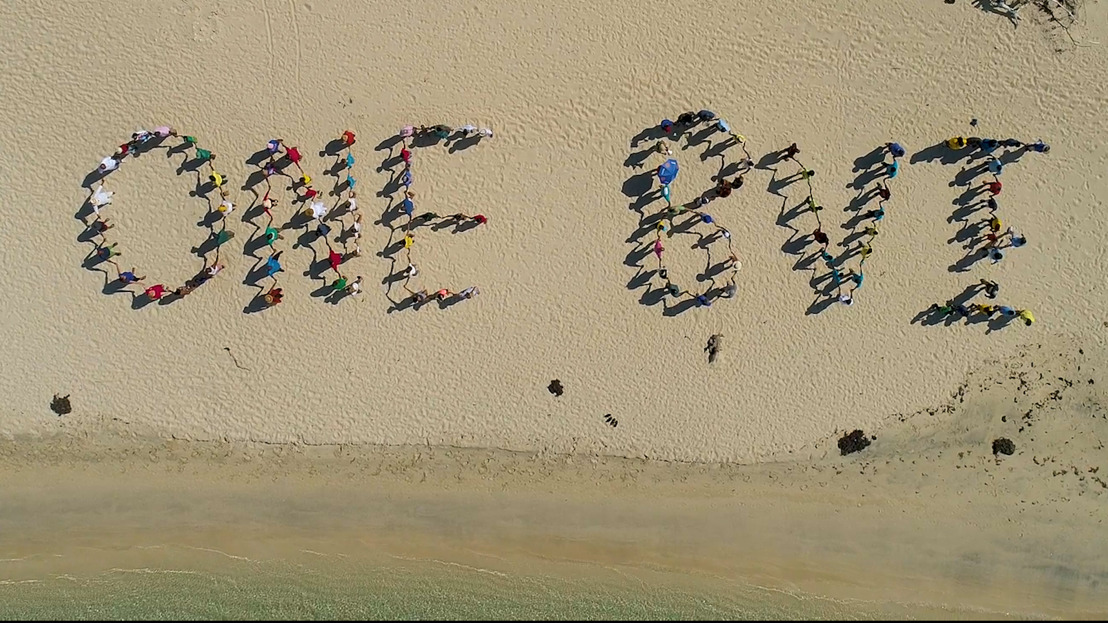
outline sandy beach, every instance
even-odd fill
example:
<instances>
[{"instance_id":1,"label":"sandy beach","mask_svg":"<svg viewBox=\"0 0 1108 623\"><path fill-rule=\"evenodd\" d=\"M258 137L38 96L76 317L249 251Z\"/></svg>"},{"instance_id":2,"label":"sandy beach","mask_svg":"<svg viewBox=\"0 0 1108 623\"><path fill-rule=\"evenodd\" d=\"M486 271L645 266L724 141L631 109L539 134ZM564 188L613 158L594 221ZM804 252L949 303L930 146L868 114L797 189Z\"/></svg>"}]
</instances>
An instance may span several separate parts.
<instances>
[{"instance_id":1,"label":"sandy beach","mask_svg":"<svg viewBox=\"0 0 1108 623\"><path fill-rule=\"evenodd\" d=\"M1108 125L1104 123L1108 10L1087 1L1067 31L1028 3L1017 23L967 2L762 0L681 7L652 0L630 5L413 2L363 6L327 0L249 3L80 2L66 6L23 0L0 6L7 70L0 75L0 101L10 118L0 129L0 175L14 209L0 230L2 374L0 522L39 534L38 541L0 536L0 559L46 554L48 535L86 523L90 542L107 548L182 542L186 527L236 526L210 542L235 543L236 528L266 523L265 542L330 533L337 551L392 524L426 550L466 555L431 538L439 524L414 522L411 509L434 497L479 550L504 557L653 566L846 599L959 607L1016 616L1090 617L1105 613L1100 509L1105 501L1103 368L1108 359L1104 240ZM76 214L87 212L89 172L136 130L169 124L214 152L236 210L223 222L236 236L219 249L224 271L183 300L139 306L110 268L85 261L95 243ZM663 160L644 139L663 119L702 109L716 111L742 137L754 163L742 187L705 208L728 231L739 262L735 296L698 309L657 297L651 214L664 207L651 173ZM364 253L343 263L346 276L365 278L361 295L333 300L310 225L281 231L283 304L252 310L260 290L247 282L266 257L258 248L259 169L247 161L275 137L302 150L304 171L329 190L334 157L319 154L346 129L352 131ZM178 156L155 150L127 160L106 178L119 265L175 287L202 269L208 204ZM781 183L797 166L772 156L796 142L832 245L858 236L874 178L865 170L892 140L906 148L853 306L820 302L811 212L784 218L808 196L804 183ZM489 222L473 229L419 228L411 251L421 268L413 287L480 287L480 296L449 305L402 306L397 243L399 128L438 124L493 128L492 138L414 149L417 212L484 214ZM998 262L965 259L985 212L966 207L987 161L934 147L955 135L1044 140L1050 151L1003 150L999 217L1028 240ZM692 201L741 156L712 131L668 141L681 170L672 187L675 203ZM1001 285L997 298L971 301L1034 311L1035 324L937 317L928 307L958 297L984 278ZM705 275L727 255L696 248L697 235L664 237L670 279L691 291L721 285ZM294 526L275 509L225 516L229 498L263 500L285 485L320 509L349 498L334 526L315 515ZM173 520L172 504L139 513L126 504L97 513L95 491L154 499L175 488L187 491L196 515ZM81 558L68 555L38 568L3 562L0 580L42 579ZM857 428L873 443L861 453L840 458L837 440ZM295 191L281 186L276 222L293 220ZM725 336L716 362L708 363L704 345L714 333ZM388 500L393 523L358 512ZM489 520L487 506L519 509L513 519ZM993 458L992 442L1011 439L1016 453ZM68 396L72 409L61 416L50 410L54 396ZM554 522L553 516L589 517L588 526ZM607 544L577 552L572 542Z\"/></svg>"}]
</instances>

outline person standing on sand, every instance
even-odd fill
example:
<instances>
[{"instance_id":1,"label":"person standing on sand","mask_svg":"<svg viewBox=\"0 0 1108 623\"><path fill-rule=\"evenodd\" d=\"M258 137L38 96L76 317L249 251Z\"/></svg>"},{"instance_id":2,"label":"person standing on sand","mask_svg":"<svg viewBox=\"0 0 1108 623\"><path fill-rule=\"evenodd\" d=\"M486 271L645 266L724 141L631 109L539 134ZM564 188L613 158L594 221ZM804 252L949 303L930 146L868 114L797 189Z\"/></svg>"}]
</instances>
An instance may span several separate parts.
<instances>
[{"instance_id":1,"label":"person standing on sand","mask_svg":"<svg viewBox=\"0 0 1108 623\"><path fill-rule=\"evenodd\" d=\"M894 142L890 142L885 144L894 159L902 157L907 153L902 146L898 143Z\"/></svg>"},{"instance_id":2,"label":"person standing on sand","mask_svg":"<svg viewBox=\"0 0 1108 623\"><path fill-rule=\"evenodd\" d=\"M349 284L345 289L345 290L349 295L354 296L358 295L362 290L362 285L363 277L359 275L355 280L355 281Z\"/></svg>"},{"instance_id":3,"label":"person standing on sand","mask_svg":"<svg viewBox=\"0 0 1108 623\"><path fill-rule=\"evenodd\" d=\"M882 183L878 183L877 187L876 192L882 201L888 201L891 197L891 191L886 185Z\"/></svg>"},{"instance_id":4,"label":"person standing on sand","mask_svg":"<svg viewBox=\"0 0 1108 623\"><path fill-rule=\"evenodd\" d=\"M477 286L471 286L462 290L458 295L463 299L471 299L481 293Z\"/></svg>"},{"instance_id":5,"label":"person standing on sand","mask_svg":"<svg viewBox=\"0 0 1108 623\"><path fill-rule=\"evenodd\" d=\"M1030 149L1039 153L1045 153L1049 152L1050 146L1045 143L1040 139L1039 139L1034 143L1029 144L1026 146Z\"/></svg>"},{"instance_id":6,"label":"person standing on sand","mask_svg":"<svg viewBox=\"0 0 1108 623\"><path fill-rule=\"evenodd\" d=\"M115 192L106 190L103 185L99 185L92 195L89 201L95 212L98 212L99 209L111 204L114 193Z\"/></svg>"},{"instance_id":7,"label":"person standing on sand","mask_svg":"<svg viewBox=\"0 0 1108 623\"><path fill-rule=\"evenodd\" d=\"M279 262L279 258L283 251L279 251L271 256L267 259L265 266L267 276L274 279L275 284L276 282L276 274L283 270Z\"/></svg>"},{"instance_id":8,"label":"person standing on sand","mask_svg":"<svg viewBox=\"0 0 1108 623\"><path fill-rule=\"evenodd\" d=\"M162 284L156 284L145 289L144 294L151 300L159 300L165 295L165 286Z\"/></svg>"},{"instance_id":9,"label":"person standing on sand","mask_svg":"<svg viewBox=\"0 0 1108 623\"><path fill-rule=\"evenodd\" d=\"M1033 314L1028 310L1017 310L1016 315L1023 321L1026 326L1032 325L1035 321Z\"/></svg>"},{"instance_id":10,"label":"person standing on sand","mask_svg":"<svg viewBox=\"0 0 1108 623\"><path fill-rule=\"evenodd\" d=\"M96 250L96 255L101 261L110 263L114 265L118 271L119 268L117 263L112 258L121 255L121 252L116 250L118 242L107 245L101 246Z\"/></svg>"},{"instance_id":11,"label":"person standing on sand","mask_svg":"<svg viewBox=\"0 0 1108 623\"><path fill-rule=\"evenodd\" d=\"M825 246L829 244L829 236L820 229L822 228L816 228L812 234L814 241L821 245Z\"/></svg>"},{"instance_id":12,"label":"person standing on sand","mask_svg":"<svg viewBox=\"0 0 1108 623\"><path fill-rule=\"evenodd\" d=\"M105 174L115 170L119 167L119 160L114 157L110 156L104 158L98 166L98 172L101 174Z\"/></svg>"},{"instance_id":13,"label":"person standing on sand","mask_svg":"<svg viewBox=\"0 0 1108 623\"><path fill-rule=\"evenodd\" d=\"M145 276L137 276L133 267L131 270L118 272L118 280L124 284L127 285L140 282L146 278Z\"/></svg>"},{"instance_id":14,"label":"person standing on sand","mask_svg":"<svg viewBox=\"0 0 1108 623\"><path fill-rule=\"evenodd\" d=\"M676 122L678 125L687 126L691 126L700 122L695 112L689 111L678 116Z\"/></svg>"},{"instance_id":15,"label":"person standing on sand","mask_svg":"<svg viewBox=\"0 0 1108 623\"><path fill-rule=\"evenodd\" d=\"M979 282L988 298L995 299L1000 287L997 282L982 278Z\"/></svg>"},{"instance_id":16,"label":"person standing on sand","mask_svg":"<svg viewBox=\"0 0 1108 623\"><path fill-rule=\"evenodd\" d=\"M899 160L894 159L892 163L889 163L886 167L886 174L889 179L893 179L898 175L899 169Z\"/></svg>"},{"instance_id":17,"label":"person standing on sand","mask_svg":"<svg viewBox=\"0 0 1108 623\"><path fill-rule=\"evenodd\" d=\"M784 159L795 159L796 155L801 151L795 142L790 145L784 150L783 155Z\"/></svg>"},{"instance_id":18,"label":"person standing on sand","mask_svg":"<svg viewBox=\"0 0 1108 623\"><path fill-rule=\"evenodd\" d=\"M705 294L698 294L695 298L696 303L698 307L706 307L711 306L711 302Z\"/></svg>"},{"instance_id":19,"label":"person standing on sand","mask_svg":"<svg viewBox=\"0 0 1108 623\"><path fill-rule=\"evenodd\" d=\"M115 226L109 223L109 218L100 218L98 214L97 217L90 226L91 229L103 239L106 231L113 228Z\"/></svg>"},{"instance_id":20,"label":"person standing on sand","mask_svg":"<svg viewBox=\"0 0 1108 623\"><path fill-rule=\"evenodd\" d=\"M283 296L283 290L280 288L274 287L264 294L264 302L269 306L274 306L282 302Z\"/></svg>"}]
</instances>

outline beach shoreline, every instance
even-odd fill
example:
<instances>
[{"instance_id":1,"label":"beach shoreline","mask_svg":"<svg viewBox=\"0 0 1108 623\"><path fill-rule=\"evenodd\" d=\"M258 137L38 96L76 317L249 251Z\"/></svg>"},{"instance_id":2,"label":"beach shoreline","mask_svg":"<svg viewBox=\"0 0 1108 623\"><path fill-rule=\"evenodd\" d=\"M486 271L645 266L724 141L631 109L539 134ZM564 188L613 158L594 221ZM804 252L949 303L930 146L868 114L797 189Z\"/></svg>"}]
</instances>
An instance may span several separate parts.
<instances>
[{"instance_id":1,"label":"beach shoreline","mask_svg":"<svg viewBox=\"0 0 1108 623\"><path fill-rule=\"evenodd\" d=\"M661 584L715 580L714 591L738 586L861 607L900 608L898 617L926 612L967 619L991 616L1093 618L1108 611L1100 586L1108 575L1097 516L1108 491L1098 485L1096 457L1073 439L1108 439L1108 421L1095 383L1078 383L1075 374L1100 376L1083 357L1059 353L1050 365L1000 363L1004 373L969 377L950 405L887 423L872 446L846 458L833 453L762 464L686 463L616 457L429 446L411 447L205 442L153 438L117 429L0 442L2 493L0 557L17 562L0 567L5 582L42 579L63 570L96 574L122 565L109 553L78 562L76 550L114 552L125 558L150 547L173 549L174 570L190 569L188 552L215 550L220 560L290 560L309 552L386 561L427 561L513 577L558 575L548 564L583 578L592 573L658 573ZM1014 431L1018 454L993 457L986 432L1031 409L1020 425L1051 421L1051 431ZM1081 472L1059 477L1054 466L1071 463Z\"/></svg>"}]
</instances>

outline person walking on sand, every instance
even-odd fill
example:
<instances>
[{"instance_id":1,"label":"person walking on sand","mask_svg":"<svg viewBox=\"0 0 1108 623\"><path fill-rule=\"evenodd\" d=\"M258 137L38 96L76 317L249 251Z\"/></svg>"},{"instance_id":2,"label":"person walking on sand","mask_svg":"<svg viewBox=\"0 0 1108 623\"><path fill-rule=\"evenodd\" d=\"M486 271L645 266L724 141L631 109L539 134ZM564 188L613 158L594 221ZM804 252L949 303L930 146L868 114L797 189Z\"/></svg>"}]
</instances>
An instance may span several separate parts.
<instances>
[{"instance_id":1,"label":"person walking on sand","mask_svg":"<svg viewBox=\"0 0 1108 623\"><path fill-rule=\"evenodd\" d=\"M904 149L899 143L895 142L890 142L885 144L894 159L902 157L907 153Z\"/></svg>"},{"instance_id":2,"label":"person walking on sand","mask_svg":"<svg viewBox=\"0 0 1108 623\"><path fill-rule=\"evenodd\" d=\"M1036 321L1031 311L1024 309L1026 310L1017 310L1016 315L1023 321L1026 326L1032 325Z\"/></svg>"},{"instance_id":3,"label":"person walking on sand","mask_svg":"<svg viewBox=\"0 0 1108 623\"><path fill-rule=\"evenodd\" d=\"M872 248L868 243L863 243L860 248L859 254L860 252L861 261L864 262L872 253Z\"/></svg>"},{"instance_id":4,"label":"person walking on sand","mask_svg":"<svg viewBox=\"0 0 1108 623\"><path fill-rule=\"evenodd\" d=\"M359 276L344 289L348 294L352 296L356 296L361 293L362 289L362 285L363 277Z\"/></svg>"},{"instance_id":5,"label":"person walking on sand","mask_svg":"<svg viewBox=\"0 0 1108 623\"><path fill-rule=\"evenodd\" d=\"M1025 245L1027 241L1025 236L1019 234L1009 227L1006 233L1008 234L1009 240L1009 245L1014 248L1017 248Z\"/></svg>"},{"instance_id":6,"label":"person walking on sand","mask_svg":"<svg viewBox=\"0 0 1108 623\"><path fill-rule=\"evenodd\" d=\"M878 183L876 191L878 195L882 201L888 201L891 197L891 191L886 185L882 183Z\"/></svg>"},{"instance_id":7,"label":"person walking on sand","mask_svg":"<svg viewBox=\"0 0 1108 623\"><path fill-rule=\"evenodd\" d=\"M990 157L987 167L989 172L995 176L1000 176L1003 170L1003 166L1002 162L998 159L994 157Z\"/></svg>"},{"instance_id":8,"label":"person walking on sand","mask_svg":"<svg viewBox=\"0 0 1108 623\"><path fill-rule=\"evenodd\" d=\"M1039 153L1046 153L1050 151L1050 146L1042 141L1043 140L1039 139L1034 143L1029 144L1026 146L1030 149Z\"/></svg>"},{"instance_id":9,"label":"person walking on sand","mask_svg":"<svg viewBox=\"0 0 1108 623\"><path fill-rule=\"evenodd\" d=\"M463 299L471 299L479 294L481 292L477 286L469 286L461 291L458 295Z\"/></svg>"},{"instance_id":10,"label":"person walking on sand","mask_svg":"<svg viewBox=\"0 0 1108 623\"><path fill-rule=\"evenodd\" d=\"M334 249L329 250L328 258L329 264L332 270L339 273L339 268L342 262L342 256L338 253Z\"/></svg>"},{"instance_id":11,"label":"person walking on sand","mask_svg":"<svg viewBox=\"0 0 1108 623\"><path fill-rule=\"evenodd\" d=\"M706 307L711 306L711 302L708 297L704 294L699 294L695 296L696 305L699 307Z\"/></svg>"},{"instance_id":12,"label":"person walking on sand","mask_svg":"<svg viewBox=\"0 0 1108 623\"><path fill-rule=\"evenodd\" d=\"M795 160L796 155L800 153L800 150L796 143L794 142L787 147L783 152L783 158L788 159Z\"/></svg>"},{"instance_id":13,"label":"person walking on sand","mask_svg":"<svg viewBox=\"0 0 1108 623\"><path fill-rule=\"evenodd\" d=\"M1004 253L997 247L993 246L988 249L987 254L994 264L1000 262L1004 257Z\"/></svg>"},{"instance_id":14,"label":"person walking on sand","mask_svg":"<svg viewBox=\"0 0 1108 623\"><path fill-rule=\"evenodd\" d=\"M403 162L406 167L411 166L412 157L412 153L406 146L401 149L400 155Z\"/></svg>"},{"instance_id":15,"label":"person walking on sand","mask_svg":"<svg viewBox=\"0 0 1108 623\"><path fill-rule=\"evenodd\" d=\"M348 281L346 277L339 273L338 277L332 284L333 291L336 292L345 291L348 286Z\"/></svg>"},{"instance_id":16,"label":"person walking on sand","mask_svg":"<svg viewBox=\"0 0 1108 623\"><path fill-rule=\"evenodd\" d=\"M653 247L653 251L657 257L660 263L664 248L661 242L660 238L655 240Z\"/></svg>"},{"instance_id":17,"label":"person walking on sand","mask_svg":"<svg viewBox=\"0 0 1108 623\"><path fill-rule=\"evenodd\" d=\"M409 263L402 273L402 276L408 279L410 279L418 275L419 273L418 267L413 263Z\"/></svg>"},{"instance_id":18,"label":"person walking on sand","mask_svg":"<svg viewBox=\"0 0 1108 623\"><path fill-rule=\"evenodd\" d=\"M436 292L434 296L440 303L449 297L455 294L446 288L442 288Z\"/></svg>"},{"instance_id":19,"label":"person walking on sand","mask_svg":"<svg viewBox=\"0 0 1108 623\"><path fill-rule=\"evenodd\" d=\"M889 179L893 179L898 175L899 169L899 160L894 159L893 162L889 163L886 167L886 174Z\"/></svg>"},{"instance_id":20,"label":"person walking on sand","mask_svg":"<svg viewBox=\"0 0 1108 623\"><path fill-rule=\"evenodd\" d=\"M821 245L825 246L829 244L829 236L819 228L817 227L812 234L814 241Z\"/></svg>"}]
</instances>

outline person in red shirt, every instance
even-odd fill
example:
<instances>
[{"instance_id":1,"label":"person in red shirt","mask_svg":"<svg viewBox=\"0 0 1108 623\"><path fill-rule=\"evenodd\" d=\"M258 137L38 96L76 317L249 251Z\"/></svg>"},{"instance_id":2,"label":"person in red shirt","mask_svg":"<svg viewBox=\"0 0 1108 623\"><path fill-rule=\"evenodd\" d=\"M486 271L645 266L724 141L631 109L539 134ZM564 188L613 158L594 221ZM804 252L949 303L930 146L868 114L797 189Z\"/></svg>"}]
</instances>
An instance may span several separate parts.
<instances>
[{"instance_id":1,"label":"person in red shirt","mask_svg":"<svg viewBox=\"0 0 1108 623\"><path fill-rule=\"evenodd\" d=\"M329 253L329 260L332 270L339 272L339 268L342 262L342 256L333 249Z\"/></svg>"},{"instance_id":2,"label":"person in red shirt","mask_svg":"<svg viewBox=\"0 0 1108 623\"><path fill-rule=\"evenodd\" d=\"M286 155L291 162L298 164L302 157L297 147L288 147L286 150Z\"/></svg>"},{"instance_id":3,"label":"person in red shirt","mask_svg":"<svg viewBox=\"0 0 1108 623\"><path fill-rule=\"evenodd\" d=\"M474 216L473 215L472 220L476 221L479 224L483 225L487 223L487 219L484 215L478 214Z\"/></svg>"},{"instance_id":4,"label":"person in red shirt","mask_svg":"<svg viewBox=\"0 0 1108 623\"><path fill-rule=\"evenodd\" d=\"M163 297L165 293L165 286L162 284L156 284L145 289L145 294L149 299L153 300L157 300Z\"/></svg>"},{"instance_id":5,"label":"person in red shirt","mask_svg":"<svg viewBox=\"0 0 1108 623\"><path fill-rule=\"evenodd\" d=\"M400 153L402 159L406 166L411 164L412 153L407 147L403 147Z\"/></svg>"},{"instance_id":6,"label":"person in red shirt","mask_svg":"<svg viewBox=\"0 0 1108 623\"><path fill-rule=\"evenodd\" d=\"M355 135L352 131L346 130L342 134L340 139L346 147L349 147L355 143Z\"/></svg>"},{"instance_id":7,"label":"person in red shirt","mask_svg":"<svg viewBox=\"0 0 1108 623\"><path fill-rule=\"evenodd\" d=\"M984 185L987 191L993 196L1000 194L1002 189L1002 183L998 180L993 180L995 181L988 182Z\"/></svg>"}]
</instances>

